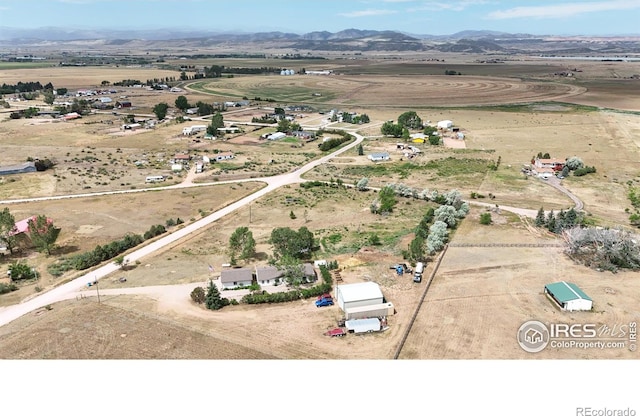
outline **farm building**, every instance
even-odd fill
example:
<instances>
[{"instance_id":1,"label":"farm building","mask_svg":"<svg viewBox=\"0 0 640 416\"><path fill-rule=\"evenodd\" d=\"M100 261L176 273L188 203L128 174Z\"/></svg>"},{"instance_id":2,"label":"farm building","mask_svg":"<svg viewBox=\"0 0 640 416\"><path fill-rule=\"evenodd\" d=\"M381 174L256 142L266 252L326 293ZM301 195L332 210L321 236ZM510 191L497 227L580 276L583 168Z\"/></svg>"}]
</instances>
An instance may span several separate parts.
<instances>
[{"instance_id":1,"label":"farm building","mask_svg":"<svg viewBox=\"0 0 640 416\"><path fill-rule=\"evenodd\" d=\"M577 285L563 281L545 285L544 291L547 296L559 306L562 310L569 311L578 311L582 310L587 311L592 309L592 299L583 292Z\"/></svg>"},{"instance_id":2,"label":"farm building","mask_svg":"<svg viewBox=\"0 0 640 416\"><path fill-rule=\"evenodd\" d=\"M187 154L175 154L173 159L175 163L188 163L190 160L191 159L189 155Z\"/></svg>"},{"instance_id":3,"label":"farm building","mask_svg":"<svg viewBox=\"0 0 640 416\"><path fill-rule=\"evenodd\" d=\"M23 173L36 172L35 162L25 162L20 164L0 167L0 175L4 175L15 174Z\"/></svg>"},{"instance_id":4,"label":"farm building","mask_svg":"<svg viewBox=\"0 0 640 416\"><path fill-rule=\"evenodd\" d=\"M375 162L378 161L385 161L390 159L389 153L385 152L381 152L383 153L373 153L368 155L368 159Z\"/></svg>"},{"instance_id":5,"label":"farm building","mask_svg":"<svg viewBox=\"0 0 640 416\"><path fill-rule=\"evenodd\" d=\"M537 168L548 168L553 170L558 171L562 170L565 164L565 160L561 159L544 159L536 158L534 161L534 166Z\"/></svg>"},{"instance_id":6,"label":"farm building","mask_svg":"<svg viewBox=\"0 0 640 416\"><path fill-rule=\"evenodd\" d=\"M440 129L447 129L451 128L453 124L451 120L442 120L437 123L437 128Z\"/></svg>"},{"instance_id":7,"label":"farm building","mask_svg":"<svg viewBox=\"0 0 640 416\"><path fill-rule=\"evenodd\" d=\"M394 314L395 308L393 304L389 302L385 303L347 308L345 312L345 319L360 319L374 317L386 317Z\"/></svg>"},{"instance_id":8,"label":"farm building","mask_svg":"<svg viewBox=\"0 0 640 416\"><path fill-rule=\"evenodd\" d=\"M286 137L286 134L282 132L276 132L267 136L267 139L270 140L277 140L282 139Z\"/></svg>"},{"instance_id":9,"label":"farm building","mask_svg":"<svg viewBox=\"0 0 640 416\"><path fill-rule=\"evenodd\" d=\"M256 266L255 271L256 276L256 280L259 285L274 285L281 282L285 271L279 269L274 266L262 266L260 267Z\"/></svg>"},{"instance_id":10,"label":"farm building","mask_svg":"<svg viewBox=\"0 0 640 416\"><path fill-rule=\"evenodd\" d=\"M378 284L374 282L364 282L360 283L339 285L335 288L337 302L340 308L345 311L351 308L372 305L381 305L384 301L384 297Z\"/></svg>"},{"instance_id":11,"label":"farm building","mask_svg":"<svg viewBox=\"0 0 640 416\"><path fill-rule=\"evenodd\" d=\"M175 163L171 165L171 168L172 172L178 172L182 171L183 167L183 165L179 163Z\"/></svg>"},{"instance_id":12,"label":"farm building","mask_svg":"<svg viewBox=\"0 0 640 416\"><path fill-rule=\"evenodd\" d=\"M234 158L234 154L231 152L223 152L215 155L213 159L216 161L230 160Z\"/></svg>"},{"instance_id":13,"label":"farm building","mask_svg":"<svg viewBox=\"0 0 640 416\"><path fill-rule=\"evenodd\" d=\"M227 289L231 289L239 287L250 286L253 281L253 275L251 269L247 268L235 268L233 269L223 270L220 275L220 280L222 287Z\"/></svg>"}]
</instances>

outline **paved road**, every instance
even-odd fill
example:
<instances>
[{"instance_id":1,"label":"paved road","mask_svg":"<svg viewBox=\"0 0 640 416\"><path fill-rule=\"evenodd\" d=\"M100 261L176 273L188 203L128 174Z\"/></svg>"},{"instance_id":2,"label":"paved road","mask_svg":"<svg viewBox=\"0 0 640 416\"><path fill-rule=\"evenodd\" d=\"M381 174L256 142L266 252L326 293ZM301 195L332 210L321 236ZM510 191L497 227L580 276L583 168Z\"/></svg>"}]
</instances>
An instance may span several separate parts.
<instances>
[{"instance_id":1,"label":"paved road","mask_svg":"<svg viewBox=\"0 0 640 416\"><path fill-rule=\"evenodd\" d=\"M355 141L323 157L313 161L287 174L270 177L233 181L228 183L255 181L264 181L267 186L250 195L235 202L208 216L190 224L178 230L128 254L125 259L130 263L134 262L180 240L192 233L212 223L280 187L290 184L303 182L301 175L334 157L356 146L363 141L364 137L354 133L350 133L356 137ZM111 262L69 282L19 304L6 307L0 309L0 327L30 312L62 300L72 299L76 296L78 291L86 287L88 283L94 282L116 271L120 267ZM106 195L132 192L130 191L116 191L99 193L27 199L20 200L23 202L30 201L75 198L86 196ZM225 182L215 182L207 184L193 184L190 186L209 186ZM176 188L181 185L175 185L166 187L154 188L152 190ZM17 201L0 201L0 203L11 203Z\"/></svg>"}]
</instances>

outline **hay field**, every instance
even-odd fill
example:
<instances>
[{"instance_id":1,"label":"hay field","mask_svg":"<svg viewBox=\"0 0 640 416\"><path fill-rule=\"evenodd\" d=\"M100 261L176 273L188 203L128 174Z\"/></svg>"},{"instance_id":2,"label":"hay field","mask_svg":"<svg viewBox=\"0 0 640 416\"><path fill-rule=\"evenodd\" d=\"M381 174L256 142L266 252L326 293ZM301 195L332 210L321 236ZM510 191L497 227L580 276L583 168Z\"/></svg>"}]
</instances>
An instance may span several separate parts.
<instances>
[{"instance_id":1,"label":"hay field","mask_svg":"<svg viewBox=\"0 0 640 416\"><path fill-rule=\"evenodd\" d=\"M2 70L3 83L12 84L29 81L45 83L51 82L55 88L79 89L86 88L102 88L102 80L111 83L119 82L123 80L138 80L144 83L149 79L171 77L179 78L180 74L178 71L164 70L153 67L118 67L114 66L106 67L71 67L52 66L45 68L9 68Z\"/></svg>"}]
</instances>

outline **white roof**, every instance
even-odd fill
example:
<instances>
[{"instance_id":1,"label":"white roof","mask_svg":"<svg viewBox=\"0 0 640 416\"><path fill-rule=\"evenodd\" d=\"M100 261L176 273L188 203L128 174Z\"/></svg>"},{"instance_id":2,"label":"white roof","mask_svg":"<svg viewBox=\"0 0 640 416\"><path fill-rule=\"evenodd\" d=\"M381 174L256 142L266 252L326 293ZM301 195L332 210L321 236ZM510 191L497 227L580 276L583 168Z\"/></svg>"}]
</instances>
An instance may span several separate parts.
<instances>
[{"instance_id":1,"label":"white roof","mask_svg":"<svg viewBox=\"0 0 640 416\"><path fill-rule=\"evenodd\" d=\"M374 282L364 282L362 283L338 285L337 288L341 295L343 301L348 302L368 299L383 298L383 295L378 284Z\"/></svg>"},{"instance_id":2,"label":"white roof","mask_svg":"<svg viewBox=\"0 0 640 416\"><path fill-rule=\"evenodd\" d=\"M359 319L349 320L345 321L345 327L349 330L355 330L359 328L361 329L363 328L366 330L375 328L376 329L380 329L380 320L377 318L368 318L364 319Z\"/></svg>"}]
</instances>

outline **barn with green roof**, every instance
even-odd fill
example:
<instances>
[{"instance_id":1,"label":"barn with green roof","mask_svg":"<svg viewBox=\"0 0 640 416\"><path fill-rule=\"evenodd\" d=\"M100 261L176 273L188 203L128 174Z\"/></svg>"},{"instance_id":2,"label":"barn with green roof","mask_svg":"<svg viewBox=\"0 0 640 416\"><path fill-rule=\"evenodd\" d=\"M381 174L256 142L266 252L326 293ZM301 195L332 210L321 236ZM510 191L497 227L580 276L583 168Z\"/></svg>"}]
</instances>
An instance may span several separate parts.
<instances>
[{"instance_id":1,"label":"barn with green roof","mask_svg":"<svg viewBox=\"0 0 640 416\"><path fill-rule=\"evenodd\" d=\"M563 281L545 285L544 291L547 296L563 310L570 311L587 311L592 309L592 299L583 292L577 285Z\"/></svg>"}]
</instances>

